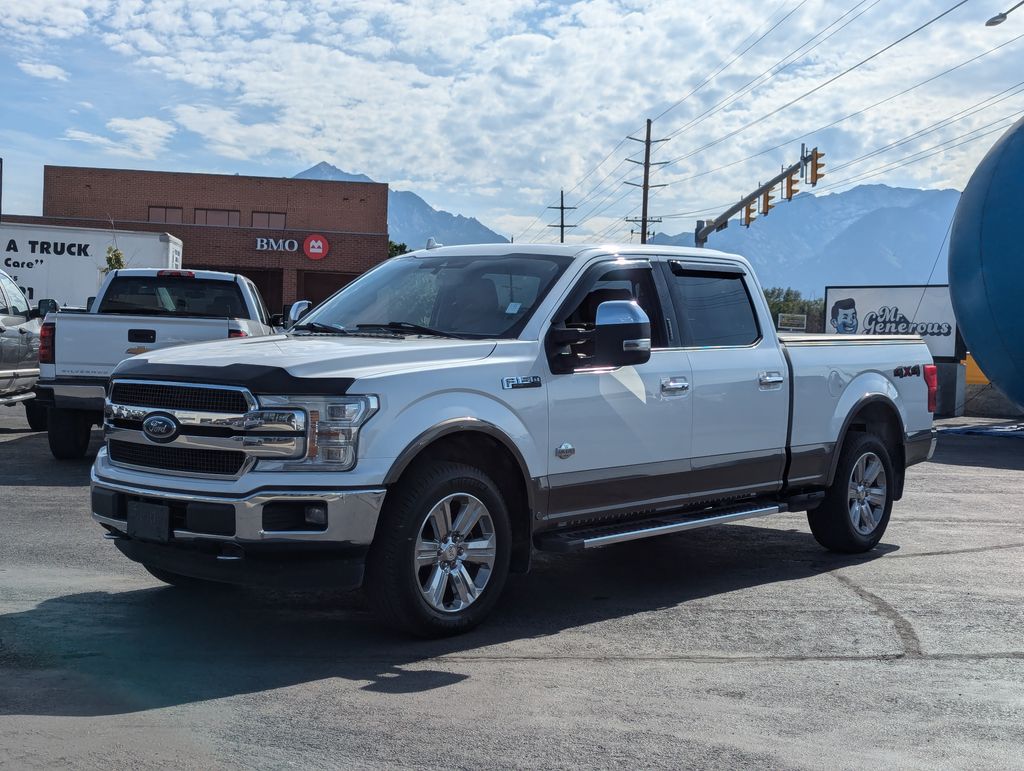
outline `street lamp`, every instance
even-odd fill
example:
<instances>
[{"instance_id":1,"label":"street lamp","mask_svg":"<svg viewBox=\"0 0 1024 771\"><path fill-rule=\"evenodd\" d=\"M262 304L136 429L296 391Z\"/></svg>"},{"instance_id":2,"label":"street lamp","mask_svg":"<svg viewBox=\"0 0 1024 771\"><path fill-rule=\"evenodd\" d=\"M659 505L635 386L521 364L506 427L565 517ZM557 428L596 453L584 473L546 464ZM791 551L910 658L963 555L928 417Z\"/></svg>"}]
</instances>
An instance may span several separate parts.
<instances>
[{"instance_id":1,"label":"street lamp","mask_svg":"<svg viewBox=\"0 0 1024 771\"><path fill-rule=\"evenodd\" d=\"M1008 14L1014 10L1024 5L1024 0L1023 0L1004 12L999 13L992 17L986 22L986 26L992 27L1000 24L1006 21Z\"/></svg>"}]
</instances>

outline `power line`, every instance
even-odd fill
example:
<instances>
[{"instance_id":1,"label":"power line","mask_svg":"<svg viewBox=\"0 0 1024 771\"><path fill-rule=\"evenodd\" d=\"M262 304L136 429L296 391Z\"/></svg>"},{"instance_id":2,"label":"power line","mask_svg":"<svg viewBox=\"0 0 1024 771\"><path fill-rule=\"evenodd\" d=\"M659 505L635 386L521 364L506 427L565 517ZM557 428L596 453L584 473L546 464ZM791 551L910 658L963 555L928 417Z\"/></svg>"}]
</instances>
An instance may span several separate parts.
<instances>
[{"instance_id":1,"label":"power line","mask_svg":"<svg viewBox=\"0 0 1024 771\"><path fill-rule=\"evenodd\" d=\"M692 89L685 95L656 116L652 120L656 121L679 106L710 82L754 47L789 18L808 1L803 0L758 37L748 46L741 51L733 50L734 56L726 62L723 63L717 68L699 84ZM739 45L741 46L756 33L752 33ZM782 6L781 2L776 10Z\"/></svg>"},{"instance_id":2,"label":"power line","mask_svg":"<svg viewBox=\"0 0 1024 771\"><path fill-rule=\"evenodd\" d=\"M690 121L668 135L673 139L693 126L730 106L743 96L769 81L781 72L787 69L799 58L805 56L877 5L882 0L877 0L808 48L811 43L869 0L861 0L824 28L774 64Z\"/></svg>"},{"instance_id":3,"label":"power line","mask_svg":"<svg viewBox=\"0 0 1024 771\"><path fill-rule=\"evenodd\" d=\"M951 7L858 62L771 111L731 131L724 135L664 164L668 167L710 148L768 119L828 86L883 54L920 32L966 3L969 0L960 0Z\"/></svg>"},{"instance_id":4,"label":"power line","mask_svg":"<svg viewBox=\"0 0 1024 771\"><path fill-rule=\"evenodd\" d=\"M805 4L808 0L803 0L781 19L725 65L721 67L688 94L658 115L656 120L681 104L690 96L709 82L718 74L725 69L787 19L797 10ZM616 144L609 153L583 176L568 192L572 193L577 189L605 163L628 141L628 135ZM595 185L591 190L579 203L586 201L598 190L605 180L626 161L622 160ZM533 229L543 216L543 209L526 228L517 236L520 240ZM754 33L750 34L733 50L733 54L747 42ZM776 6L772 16L784 4L784 0Z\"/></svg>"},{"instance_id":5,"label":"power line","mask_svg":"<svg viewBox=\"0 0 1024 771\"><path fill-rule=\"evenodd\" d=\"M936 80L1003 48L1008 45L1024 38L1024 34L1021 34L962 62L874 103L812 130L788 138L776 144L740 159L679 179L671 180L667 185L673 185L694 180L735 166L754 159L833 127L867 112Z\"/></svg>"},{"instance_id":6,"label":"power line","mask_svg":"<svg viewBox=\"0 0 1024 771\"><path fill-rule=\"evenodd\" d=\"M824 38L815 43L811 48L807 49L807 46L841 21L847 16L865 3L870 0L861 0L824 28L803 43L780 60L774 65L763 72L751 81L749 81L742 89L735 91L728 97L742 95L742 91L748 87L751 83L754 83L760 79L781 63L786 61L786 60L798 55L805 55L822 43L858 18L864 13L874 7L881 0L874 0L870 6L862 11L852 18L848 20L837 29L833 31ZM803 3L797 6L788 14L764 34L766 34L776 27L798 9ZM694 89L685 97L670 108L672 109L698 90L702 85ZM588 214L581 218L580 224L583 224L591 215L589 211ZM678 135L682 129L681 129L668 136L669 140L674 136ZM602 200L602 204L609 196L614 193L608 193ZM602 181L612 174L615 170L614 168L610 173L603 178ZM769 79L778 73L781 69L771 74ZM753 46L749 46L742 52L745 52L748 50ZM621 181L625 175L619 177L617 181ZM688 124L682 128L684 129L693 123L691 120L691 124ZM616 203L621 200L625 195L616 200ZM620 167L626 160L622 160L619 165ZM699 120L701 116L699 116L694 120ZM675 160L667 163L669 164L675 162ZM666 109L661 115L665 115ZM602 211L603 211L610 207L605 207ZM713 106L711 110L716 109ZM785 70L785 67L781 68ZM704 113L706 115L708 111ZM763 39L764 35L761 36ZM720 73L721 69L718 70ZM787 68L788 64L786 64Z\"/></svg>"}]
</instances>

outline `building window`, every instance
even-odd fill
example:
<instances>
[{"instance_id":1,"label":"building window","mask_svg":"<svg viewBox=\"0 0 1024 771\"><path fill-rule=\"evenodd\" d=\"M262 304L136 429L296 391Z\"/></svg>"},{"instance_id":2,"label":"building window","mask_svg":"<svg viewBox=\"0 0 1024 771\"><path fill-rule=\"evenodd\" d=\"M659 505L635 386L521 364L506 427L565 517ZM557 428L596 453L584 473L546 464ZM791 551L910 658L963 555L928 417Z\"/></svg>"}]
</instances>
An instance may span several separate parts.
<instances>
[{"instance_id":1,"label":"building window","mask_svg":"<svg viewBox=\"0 0 1024 771\"><path fill-rule=\"evenodd\" d=\"M182 208L178 207L163 207L149 206L148 222L159 223L182 224Z\"/></svg>"},{"instance_id":2,"label":"building window","mask_svg":"<svg viewBox=\"0 0 1024 771\"><path fill-rule=\"evenodd\" d=\"M286 216L284 213L270 212L258 212L254 211L252 214L252 228L261 228L282 230L286 228Z\"/></svg>"},{"instance_id":3,"label":"building window","mask_svg":"<svg viewBox=\"0 0 1024 771\"><path fill-rule=\"evenodd\" d=\"M197 208L195 211L195 224L219 226L232 226L236 227L240 225L240 212L236 210L202 209Z\"/></svg>"}]
</instances>

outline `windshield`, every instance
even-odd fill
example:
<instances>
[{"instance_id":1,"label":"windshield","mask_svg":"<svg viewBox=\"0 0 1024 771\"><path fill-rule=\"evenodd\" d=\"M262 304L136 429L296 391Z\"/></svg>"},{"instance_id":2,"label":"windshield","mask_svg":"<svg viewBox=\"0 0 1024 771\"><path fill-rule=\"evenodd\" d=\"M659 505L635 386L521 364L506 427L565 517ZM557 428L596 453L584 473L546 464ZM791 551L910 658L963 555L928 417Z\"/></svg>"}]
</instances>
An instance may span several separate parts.
<instances>
[{"instance_id":1,"label":"windshield","mask_svg":"<svg viewBox=\"0 0 1024 771\"><path fill-rule=\"evenodd\" d=\"M372 270L331 297L301 320L300 326L329 325L352 331L374 327L392 328L396 333L427 334L474 338L512 338L517 336L538 304L571 261L571 257L525 254L490 256L428 256L396 257Z\"/></svg>"},{"instance_id":2,"label":"windshield","mask_svg":"<svg viewBox=\"0 0 1024 771\"><path fill-rule=\"evenodd\" d=\"M112 280L103 297L98 313L111 313L240 318L248 317L240 289L234 281L201 279L181 276L117 276Z\"/></svg>"}]
</instances>

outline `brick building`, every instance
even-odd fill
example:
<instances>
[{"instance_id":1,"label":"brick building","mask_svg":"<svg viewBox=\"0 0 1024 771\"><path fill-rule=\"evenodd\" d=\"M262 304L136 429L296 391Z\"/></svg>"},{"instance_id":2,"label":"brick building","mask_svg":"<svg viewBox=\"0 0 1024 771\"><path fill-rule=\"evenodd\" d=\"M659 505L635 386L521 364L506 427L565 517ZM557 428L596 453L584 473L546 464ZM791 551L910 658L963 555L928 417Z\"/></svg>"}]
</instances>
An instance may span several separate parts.
<instances>
[{"instance_id":1,"label":"brick building","mask_svg":"<svg viewBox=\"0 0 1024 771\"><path fill-rule=\"evenodd\" d=\"M46 166L44 170L43 217L5 216L8 221L84 227L110 227L167 232L183 240L184 266L244 273L256 283L272 310L301 298L318 302L388 256L387 184L208 174Z\"/></svg>"}]
</instances>

